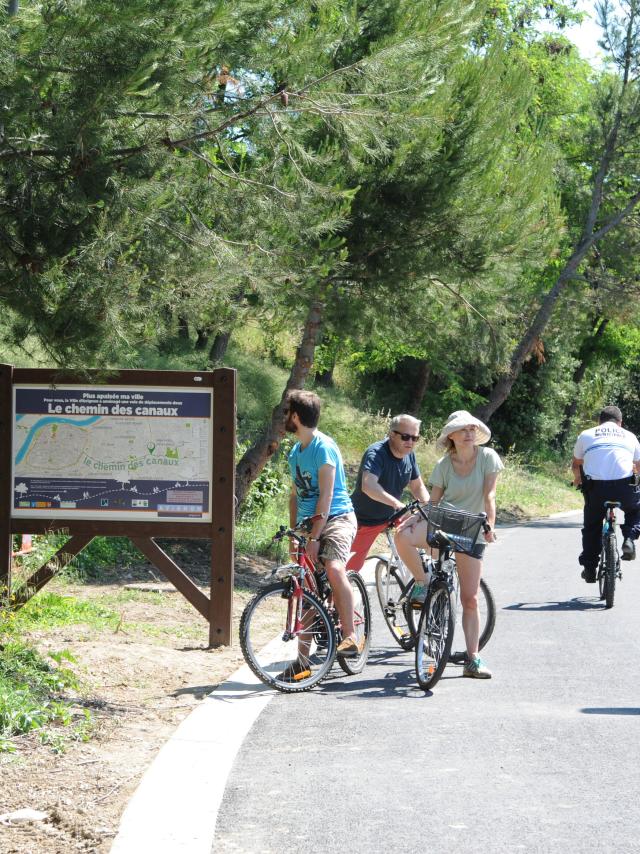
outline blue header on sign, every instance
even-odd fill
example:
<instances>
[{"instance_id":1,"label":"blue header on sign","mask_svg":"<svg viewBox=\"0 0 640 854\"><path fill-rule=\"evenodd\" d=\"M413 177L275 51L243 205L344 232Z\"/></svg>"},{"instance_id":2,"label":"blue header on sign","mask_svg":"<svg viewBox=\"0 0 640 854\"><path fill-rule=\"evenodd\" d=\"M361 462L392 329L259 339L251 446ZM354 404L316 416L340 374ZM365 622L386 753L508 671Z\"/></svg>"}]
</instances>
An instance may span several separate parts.
<instances>
[{"instance_id":1,"label":"blue header on sign","mask_svg":"<svg viewBox=\"0 0 640 854\"><path fill-rule=\"evenodd\" d=\"M207 391L183 391L179 389L165 391L128 389L124 390L105 387L75 388L33 389L16 388L16 417L27 414L41 414L63 416L176 417L211 418L211 394Z\"/></svg>"}]
</instances>

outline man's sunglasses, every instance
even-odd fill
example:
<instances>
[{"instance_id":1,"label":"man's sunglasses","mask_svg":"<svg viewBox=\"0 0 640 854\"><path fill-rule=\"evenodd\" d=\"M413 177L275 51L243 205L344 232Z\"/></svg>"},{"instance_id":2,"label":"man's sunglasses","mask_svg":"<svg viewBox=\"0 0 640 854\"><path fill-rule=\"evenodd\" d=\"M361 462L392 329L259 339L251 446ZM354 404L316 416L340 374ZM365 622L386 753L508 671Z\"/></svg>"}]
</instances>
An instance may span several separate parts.
<instances>
[{"instance_id":1,"label":"man's sunglasses","mask_svg":"<svg viewBox=\"0 0 640 854\"><path fill-rule=\"evenodd\" d=\"M409 441L418 442L420 438L420 435L414 435L406 433L402 433L396 430L391 431L400 437L403 442Z\"/></svg>"}]
</instances>

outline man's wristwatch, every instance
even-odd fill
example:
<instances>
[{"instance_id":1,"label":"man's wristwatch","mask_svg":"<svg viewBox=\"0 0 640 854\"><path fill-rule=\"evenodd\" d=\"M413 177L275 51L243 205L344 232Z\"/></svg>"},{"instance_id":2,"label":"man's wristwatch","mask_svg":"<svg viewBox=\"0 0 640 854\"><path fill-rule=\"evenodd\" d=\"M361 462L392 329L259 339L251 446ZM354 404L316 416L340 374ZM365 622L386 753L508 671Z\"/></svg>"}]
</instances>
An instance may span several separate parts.
<instances>
[{"instance_id":1,"label":"man's wristwatch","mask_svg":"<svg viewBox=\"0 0 640 854\"><path fill-rule=\"evenodd\" d=\"M321 539L318 537L309 537L308 540L309 542L314 541L318 541Z\"/></svg>"}]
</instances>

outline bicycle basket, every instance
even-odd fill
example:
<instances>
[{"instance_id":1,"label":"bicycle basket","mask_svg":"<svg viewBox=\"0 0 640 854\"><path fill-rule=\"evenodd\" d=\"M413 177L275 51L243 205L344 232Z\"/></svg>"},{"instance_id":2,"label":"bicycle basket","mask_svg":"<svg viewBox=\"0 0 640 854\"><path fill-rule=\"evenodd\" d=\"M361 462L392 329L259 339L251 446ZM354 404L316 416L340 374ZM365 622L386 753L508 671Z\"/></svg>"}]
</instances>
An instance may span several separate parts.
<instances>
[{"instance_id":1,"label":"bicycle basket","mask_svg":"<svg viewBox=\"0 0 640 854\"><path fill-rule=\"evenodd\" d=\"M475 544L483 524L486 520L486 514L472 514L462 511L440 506L426 505L423 509L428 521L427 528L427 543L439 529L446 534L448 538L457 550L464 553L470 553Z\"/></svg>"}]
</instances>

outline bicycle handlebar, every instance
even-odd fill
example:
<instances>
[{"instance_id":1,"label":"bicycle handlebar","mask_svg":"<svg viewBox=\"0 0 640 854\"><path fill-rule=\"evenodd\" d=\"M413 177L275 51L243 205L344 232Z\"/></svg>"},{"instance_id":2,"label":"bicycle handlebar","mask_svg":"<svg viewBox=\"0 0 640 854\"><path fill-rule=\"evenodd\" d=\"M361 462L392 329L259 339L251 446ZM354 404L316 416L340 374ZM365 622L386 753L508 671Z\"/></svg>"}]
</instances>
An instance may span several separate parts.
<instances>
[{"instance_id":1,"label":"bicycle handlebar","mask_svg":"<svg viewBox=\"0 0 640 854\"><path fill-rule=\"evenodd\" d=\"M420 500L415 499L394 512L387 520L387 528L395 527L395 523L407 513L413 513L420 508Z\"/></svg>"},{"instance_id":2,"label":"bicycle handlebar","mask_svg":"<svg viewBox=\"0 0 640 854\"><path fill-rule=\"evenodd\" d=\"M317 515L305 517L297 524L295 528L288 528L284 525L280 526L273 538L274 541L283 539L286 536L294 539L300 542L304 535L310 533L314 522L318 519L322 518L322 514L315 514Z\"/></svg>"},{"instance_id":3,"label":"bicycle handlebar","mask_svg":"<svg viewBox=\"0 0 640 854\"><path fill-rule=\"evenodd\" d=\"M428 521L428 516L424 509L424 507L418 499L414 499L403 507L394 512L387 520L387 527L394 527L396 522L403 516L408 513L413 513L417 512L422 516L425 521ZM484 531L487 532L491 530L491 526L486 522L486 514L479 514L485 516L485 520L482 526Z\"/></svg>"}]
</instances>

